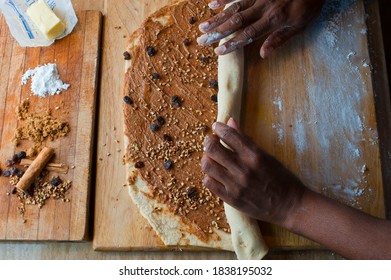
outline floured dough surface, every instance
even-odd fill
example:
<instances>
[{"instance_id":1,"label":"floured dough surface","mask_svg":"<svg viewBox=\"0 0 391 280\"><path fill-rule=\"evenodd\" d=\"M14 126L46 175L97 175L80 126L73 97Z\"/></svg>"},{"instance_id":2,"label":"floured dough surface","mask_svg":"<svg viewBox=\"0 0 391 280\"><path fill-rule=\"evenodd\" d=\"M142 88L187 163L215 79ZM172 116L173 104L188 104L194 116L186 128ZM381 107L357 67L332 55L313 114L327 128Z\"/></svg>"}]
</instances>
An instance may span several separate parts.
<instances>
[{"instance_id":1,"label":"floured dough surface","mask_svg":"<svg viewBox=\"0 0 391 280\"><path fill-rule=\"evenodd\" d=\"M203 140L206 134L211 132L211 127L217 115L217 60L212 47L203 47L196 44L196 39L200 34L198 30L199 23L211 17L213 11L208 8L206 0L191 0L173 4L163 8L148 18L143 24L131 37L127 51L124 97L124 113L125 121L124 128L126 151L125 161L129 185L129 193L144 216L165 244L169 246L193 246L232 250L230 231L226 218L222 201L214 196L202 183L203 175L200 164L203 151Z\"/></svg>"}]
</instances>

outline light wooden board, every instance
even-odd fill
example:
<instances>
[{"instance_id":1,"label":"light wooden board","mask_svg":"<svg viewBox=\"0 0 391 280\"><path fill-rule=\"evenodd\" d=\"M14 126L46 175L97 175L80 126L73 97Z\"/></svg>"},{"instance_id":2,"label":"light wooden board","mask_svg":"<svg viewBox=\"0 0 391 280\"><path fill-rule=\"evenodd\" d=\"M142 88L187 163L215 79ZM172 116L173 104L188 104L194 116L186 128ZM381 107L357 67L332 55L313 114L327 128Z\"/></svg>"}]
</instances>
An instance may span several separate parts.
<instances>
[{"instance_id":1,"label":"light wooden board","mask_svg":"<svg viewBox=\"0 0 391 280\"><path fill-rule=\"evenodd\" d=\"M377 75L376 70L383 58L370 56L368 42L368 30L364 19L367 12L370 20L378 21L377 5L365 11L363 1L359 0L331 15L330 21L321 21L311 27L303 34L296 37L267 60L259 59L259 44L246 48L246 71L245 102L243 106L244 129L261 147L281 161L310 187L380 217L385 217L384 190L390 187L382 180L382 170L390 145L384 145L379 150L379 140L377 136L377 117L375 113L375 96L382 96L376 99L381 105L383 117L379 125L389 127L389 103L384 104L386 92L377 90L372 81ZM106 1L106 14L102 60L102 74L98 137L95 209L93 247L98 250L173 250L165 247L140 215L123 185L126 181L122 160L122 129L123 119L121 110L122 102L123 52L127 43L127 38L149 14L170 2L166 0L144 2L128 0ZM268 244L271 248L320 248L317 244L274 226L263 224L262 229ZM378 42L373 47L378 49L383 47ZM364 164L369 169L361 172ZM387 86L383 78L382 89ZM368 25L377 29L380 25ZM349 96L343 99L343 93Z\"/></svg>"},{"instance_id":2,"label":"light wooden board","mask_svg":"<svg viewBox=\"0 0 391 280\"><path fill-rule=\"evenodd\" d=\"M23 100L30 98L30 112L41 112L50 108L53 115L68 122L70 126L70 133L65 137L45 144L55 149L55 162L65 163L69 166L76 166L65 175L59 174L62 178L72 180L72 186L65 197L71 199L69 203L50 199L40 210L35 206L27 206L25 216L26 224L17 212L18 202L16 196L6 196L6 192L10 192L7 178L0 178L1 185L0 198L0 240L83 240L87 238L89 210L91 170L96 102L101 30L101 13L97 11L85 11L77 13L79 21L74 30L70 35L48 47L36 48L21 48L11 35L3 17L0 17L0 122L0 167L5 170L4 161L10 158L16 151L25 150L33 144L29 141L23 141L19 147L15 148L12 142L15 129L22 125L15 116L15 109ZM26 86L21 86L21 78L24 72L37 66L52 62L56 62L60 76L65 83L69 83L71 87L60 95L41 98L32 95L30 89L30 81ZM59 105L58 111L54 108Z\"/></svg>"}]
</instances>

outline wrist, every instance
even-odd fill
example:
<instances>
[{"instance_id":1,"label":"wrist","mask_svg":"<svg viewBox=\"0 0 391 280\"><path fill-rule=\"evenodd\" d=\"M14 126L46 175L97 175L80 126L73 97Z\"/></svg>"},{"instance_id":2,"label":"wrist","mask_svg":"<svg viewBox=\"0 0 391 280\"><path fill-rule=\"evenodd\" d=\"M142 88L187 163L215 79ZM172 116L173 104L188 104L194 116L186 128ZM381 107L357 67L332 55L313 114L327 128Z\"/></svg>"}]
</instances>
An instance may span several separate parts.
<instances>
[{"instance_id":1,"label":"wrist","mask_svg":"<svg viewBox=\"0 0 391 280\"><path fill-rule=\"evenodd\" d=\"M291 206L285 216L285 219L283 219L281 224L278 224L284 228L288 229L290 231L294 231L295 233L297 229L300 228L300 222L302 219L302 212L306 212L307 206L308 201L312 200L315 193L309 189L305 188L303 188L302 192L298 196L295 201L291 202Z\"/></svg>"}]
</instances>

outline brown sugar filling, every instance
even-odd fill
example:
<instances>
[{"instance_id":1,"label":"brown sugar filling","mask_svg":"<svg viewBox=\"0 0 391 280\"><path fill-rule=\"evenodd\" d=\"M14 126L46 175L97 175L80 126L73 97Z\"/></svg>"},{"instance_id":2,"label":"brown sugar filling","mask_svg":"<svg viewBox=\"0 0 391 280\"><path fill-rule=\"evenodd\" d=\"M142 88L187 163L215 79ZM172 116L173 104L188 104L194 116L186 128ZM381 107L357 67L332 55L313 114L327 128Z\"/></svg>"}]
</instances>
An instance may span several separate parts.
<instances>
[{"instance_id":1,"label":"brown sugar filling","mask_svg":"<svg viewBox=\"0 0 391 280\"><path fill-rule=\"evenodd\" d=\"M205 135L209 132L217 114L216 94L218 89L217 80L217 58L212 47L201 47L196 42L196 38L201 35L198 29L198 25L212 16L213 11L209 9L206 1L192 0L169 7L165 7L155 14L154 19L168 14L172 16L172 23L163 27L158 21L149 19L144 23L140 38L140 46L126 53L125 59L131 59L132 65L125 75L124 101L125 133L129 140L125 161L135 163L142 177L151 186L154 197L160 202L167 204L170 210L181 217L184 222L193 226L196 234L205 241L214 228L229 232L222 201L213 195L202 183L204 175L201 170L200 162L203 152L203 142Z\"/></svg>"}]
</instances>

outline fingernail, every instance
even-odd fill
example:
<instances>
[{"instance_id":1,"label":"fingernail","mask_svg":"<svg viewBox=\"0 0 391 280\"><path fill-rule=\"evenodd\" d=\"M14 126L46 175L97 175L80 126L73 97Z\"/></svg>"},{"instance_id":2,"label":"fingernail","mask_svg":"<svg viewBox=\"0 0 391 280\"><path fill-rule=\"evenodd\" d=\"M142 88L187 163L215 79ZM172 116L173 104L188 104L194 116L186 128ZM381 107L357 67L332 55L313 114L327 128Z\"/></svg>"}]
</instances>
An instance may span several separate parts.
<instances>
[{"instance_id":1,"label":"fingernail","mask_svg":"<svg viewBox=\"0 0 391 280\"><path fill-rule=\"evenodd\" d=\"M214 131L216 128L217 123L215 123L217 122L213 123L212 128Z\"/></svg>"},{"instance_id":2,"label":"fingernail","mask_svg":"<svg viewBox=\"0 0 391 280\"><path fill-rule=\"evenodd\" d=\"M214 9L218 9L220 5L219 4L217 1L213 1L208 4L209 8Z\"/></svg>"},{"instance_id":3,"label":"fingernail","mask_svg":"<svg viewBox=\"0 0 391 280\"><path fill-rule=\"evenodd\" d=\"M263 59L267 58L272 51L273 49L271 48L267 48L269 49L265 48L261 48L260 54Z\"/></svg>"},{"instance_id":4,"label":"fingernail","mask_svg":"<svg viewBox=\"0 0 391 280\"><path fill-rule=\"evenodd\" d=\"M201 45L205 45L208 39L208 34L203 34L203 35L197 38L197 43Z\"/></svg>"},{"instance_id":5,"label":"fingernail","mask_svg":"<svg viewBox=\"0 0 391 280\"><path fill-rule=\"evenodd\" d=\"M208 143L209 141L209 135L208 135L204 138L203 145L203 151L206 152Z\"/></svg>"},{"instance_id":6,"label":"fingernail","mask_svg":"<svg viewBox=\"0 0 391 280\"><path fill-rule=\"evenodd\" d=\"M199 30L202 31L209 27L209 23L207 22L202 22L204 23L199 24Z\"/></svg>"},{"instance_id":7,"label":"fingernail","mask_svg":"<svg viewBox=\"0 0 391 280\"><path fill-rule=\"evenodd\" d=\"M220 46L216 48L215 48L214 52L218 55L223 55L227 49L224 45L222 45Z\"/></svg>"}]
</instances>

